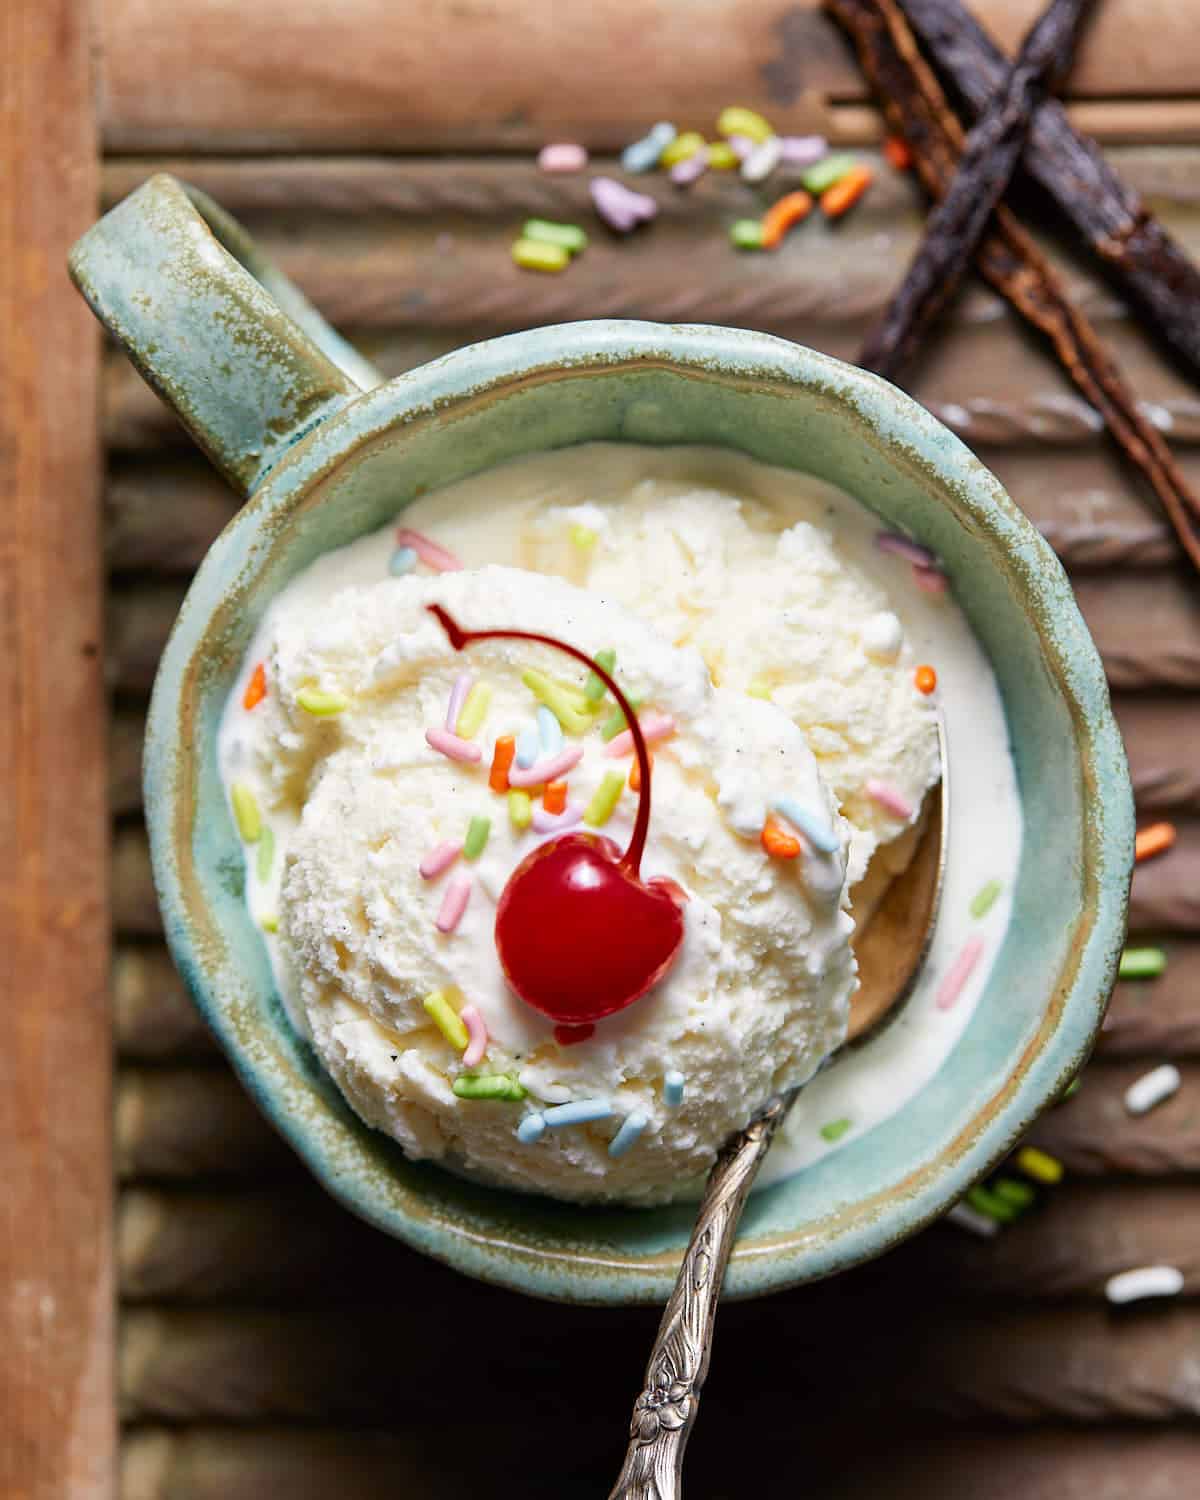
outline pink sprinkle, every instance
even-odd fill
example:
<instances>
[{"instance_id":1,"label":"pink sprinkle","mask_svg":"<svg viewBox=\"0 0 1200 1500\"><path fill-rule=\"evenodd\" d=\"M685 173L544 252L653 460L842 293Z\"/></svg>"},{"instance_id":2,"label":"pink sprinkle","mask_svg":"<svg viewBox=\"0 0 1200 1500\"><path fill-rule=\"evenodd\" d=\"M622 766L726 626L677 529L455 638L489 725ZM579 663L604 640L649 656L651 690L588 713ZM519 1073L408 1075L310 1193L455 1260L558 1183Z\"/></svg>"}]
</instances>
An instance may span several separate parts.
<instances>
[{"instance_id":1,"label":"pink sprinkle","mask_svg":"<svg viewBox=\"0 0 1200 1500\"><path fill-rule=\"evenodd\" d=\"M940 595L945 593L948 585L948 580L946 574L936 567L928 567L920 565L914 565L913 570L914 581L920 590L929 594Z\"/></svg>"},{"instance_id":2,"label":"pink sprinkle","mask_svg":"<svg viewBox=\"0 0 1200 1500\"><path fill-rule=\"evenodd\" d=\"M467 907L471 890L471 876L464 872L454 876L446 888L435 922L437 929L443 933L453 932L459 924Z\"/></svg>"},{"instance_id":3,"label":"pink sprinkle","mask_svg":"<svg viewBox=\"0 0 1200 1500\"><path fill-rule=\"evenodd\" d=\"M589 158L586 148L579 144L562 142L548 144L542 148L537 157L537 164L540 170L547 173L570 173L579 171L586 167Z\"/></svg>"},{"instance_id":4,"label":"pink sprinkle","mask_svg":"<svg viewBox=\"0 0 1200 1500\"><path fill-rule=\"evenodd\" d=\"M427 566L439 573L463 570L463 564L451 551L419 532L406 528L399 528L396 533L397 546L410 548L417 553L419 559Z\"/></svg>"},{"instance_id":5,"label":"pink sprinkle","mask_svg":"<svg viewBox=\"0 0 1200 1500\"><path fill-rule=\"evenodd\" d=\"M537 786L559 779L576 766L583 757L582 746L568 746L553 756L540 760L525 769L515 764L509 769L508 778L510 787L523 788Z\"/></svg>"},{"instance_id":6,"label":"pink sprinkle","mask_svg":"<svg viewBox=\"0 0 1200 1500\"><path fill-rule=\"evenodd\" d=\"M468 1067L475 1067L483 1060L489 1039L488 1031L482 1015L474 1004L468 1004L461 1009L460 1017L468 1033L469 1043L462 1056L462 1063Z\"/></svg>"},{"instance_id":7,"label":"pink sprinkle","mask_svg":"<svg viewBox=\"0 0 1200 1500\"><path fill-rule=\"evenodd\" d=\"M622 233L629 233L640 223L653 219L658 214L658 203L653 197L632 191L617 180L603 176L592 178L590 192L597 213L608 226Z\"/></svg>"},{"instance_id":8,"label":"pink sprinkle","mask_svg":"<svg viewBox=\"0 0 1200 1500\"><path fill-rule=\"evenodd\" d=\"M672 736L676 730L675 720L669 715L651 715L639 723L647 746ZM631 729L626 729L614 737L608 744L605 752L607 756L617 758L634 752L634 743Z\"/></svg>"},{"instance_id":9,"label":"pink sprinkle","mask_svg":"<svg viewBox=\"0 0 1200 1500\"><path fill-rule=\"evenodd\" d=\"M582 820L584 808L581 803L571 801L560 814L548 813L540 804L533 807L531 813L532 828L538 833L547 833L559 831L575 826Z\"/></svg>"},{"instance_id":10,"label":"pink sprinkle","mask_svg":"<svg viewBox=\"0 0 1200 1500\"><path fill-rule=\"evenodd\" d=\"M898 533L882 531L875 534L875 545L879 550L901 556L920 568L932 568L936 563L935 554L924 546Z\"/></svg>"},{"instance_id":11,"label":"pink sprinkle","mask_svg":"<svg viewBox=\"0 0 1200 1500\"><path fill-rule=\"evenodd\" d=\"M461 842L448 841L437 846L428 852L419 864L419 873L424 880L431 880L440 875L453 864L461 852L462 846Z\"/></svg>"},{"instance_id":12,"label":"pink sprinkle","mask_svg":"<svg viewBox=\"0 0 1200 1500\"><path fill-rule=\"evenodd\" d=\"M679 186L687 186L698 180L708 170L708 161L707 150L702 148L689 157L673 165L669 171L670 181Z\"/></svg>"},{"instance_id":13,"label":"pink sprinkle","mask_svg":"<svg viewBox=\"0 0 1200 1500\"><path fill-rule=\"evenodd\" d=\"M906 820L911 819L913 809L897 788L890 783L875 779L869 779L865 785L866 794L880 806L898 818Z\"/></svg>"},{"instance_id":14,"label":"pink sprinkle","mask_svg":"<svg viewBox=\"0 0 1200 1500\"><path fill-rule=\"evenodd\" d=\"M984 950L984 940L978 936L973 936L966 943L938 989L936 1000L937 1007L942 1010L949 1010L954 1007L968 979Z\"/></svg>"},{"instance_id":15,"label":"pink sprinkle","mask_svg":"<svg viewBox=\"0 0 1200 1500\"><path fill-rule=\"evenodd\" d=\"M456 730L457 722L466 698L474 681L474 675L466 671L456 678L449 698L445 722L445 729L452 733Z\"/></svg>"},{"instance_id":16,"label":"pink sprinkle","mask_svg":"<svg viewBox=\"0 0 1200 1500\"><path fill-rule=\"evenodd\" d=\"M828 143L824 137L817 135L780 137L781 162L800 167L813 165L828 153Z\"/></svg>"},{"instance_id":17,"label":"pink sprinkle","mask_svg":"<svg viewBox=\"0 0 1200 1500\"><path fill-rule=\"evenodd\" d=\"M429 745L452 760L467 763L475 763L481 760L482 751L479 746L463 739L444 729L435 727L426 730L425 737Z\"/></svg>"}]
</instances>

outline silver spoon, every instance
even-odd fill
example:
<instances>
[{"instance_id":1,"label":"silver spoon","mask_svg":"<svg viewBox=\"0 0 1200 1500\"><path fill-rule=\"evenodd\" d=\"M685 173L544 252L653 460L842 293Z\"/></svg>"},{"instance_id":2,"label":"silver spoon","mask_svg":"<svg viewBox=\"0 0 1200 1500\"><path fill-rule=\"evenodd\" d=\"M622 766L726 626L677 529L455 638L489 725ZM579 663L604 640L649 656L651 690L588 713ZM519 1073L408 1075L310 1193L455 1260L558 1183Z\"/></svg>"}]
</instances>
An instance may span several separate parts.
<instances>
[{"instance_id":1,"label":"silver spoon","mask_svg":"<svg viewBox=\"0 0 1200 1500\"><path fill-rule=\"evenodd\" d=\"M740 1133L728 1142L712 1167L672 1294L667 1302L646 1370L643 1389L635 1401L625 1462L608 1500L676 1500L680 1496L684 1450L698 1411L700 1392L708 1370L717 1304L743 1207L777 1129L801 1091L801 1085L772 1097ZM926 957L938 909L945 872L949 806L945 732L938 721L942 771L940 794L932 803L918 848L908 868L894 881L855 946L861 985L852 1001L847 1043L858 1043L895 1014L912 989Z\"/></svg>"}]
</instances>

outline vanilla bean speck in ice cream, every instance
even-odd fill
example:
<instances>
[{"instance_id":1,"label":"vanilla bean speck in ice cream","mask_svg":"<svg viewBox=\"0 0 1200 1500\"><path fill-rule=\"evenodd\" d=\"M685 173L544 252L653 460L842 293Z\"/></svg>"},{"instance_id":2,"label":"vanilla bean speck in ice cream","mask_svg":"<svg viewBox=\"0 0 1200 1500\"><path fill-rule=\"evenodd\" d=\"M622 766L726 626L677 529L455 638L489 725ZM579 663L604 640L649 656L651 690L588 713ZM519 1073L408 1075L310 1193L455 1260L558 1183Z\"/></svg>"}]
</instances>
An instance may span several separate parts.
<instances>
[{"instance_id":1,"label":"vanilla bean speck in ice cream","mask_svg":"<svg viewBox=\"0 0 1200 1500\"><path fill-rule=\"evenodd\" d=\"M905 613L933 619L996 694L981 654L951 600L917 596L896 559L870 558L866 513L817 482L711 450L589 445L514 463L419 499L396 522L458 555L462 571L433 572L418 553L395 562L393 527L321 558L278 595L255 637L221 726L220 763L246 844L248 904L262 926L286 1008L353 1109L407 1152L490 1183L582 1201L659 1202L693 1190L724 1142L776 1090L811 1079L843 1042L856 975L851 936L912 850L925 796L939 775L934 699L914 689L915 652ZM531 851L569 827L628 844L639 794L625 781L607 817L602 794L633 769L608 697L562 654L527 641L484 641L458 654L427 608L440 603L467 629L512 628L556 637L592 656L615 652L615 675L645 724L668 726L653 746L652 813L642 875L673 880L685 895L683 944L674 963L646 995L587 1029L565 1031L514 993L496 954L496 909L511 875ZM883 1117L936 1068L964 1021L948 1017L936 1037L924 1031L894 1068L895 1086L855 1100L851 1136ZM510 740L523 760L575 748L561 815L541 808L541 787L510 796L494 768ZM447 754L447 703L465 673L479 686L482 720ZM997 696L989 773L1010 772ZM468 890L460 921L438 926L451 881ZM418 868L434 849L461 846L473 825L472 842L426 879ZM460 1012L486 1037L482 1056L467 1064ZM564 1103L588 1104L595 1119L560 1125L553 1111ZM792 1166L812 1158L818 1122L808 1118ZM261 663L267 694L247 709L245 689ZM1003 878L1019 847L1019 831L988 872ZM804 1092L826 1090L841 1063ZM682 1074L682 1103L665 1083Z\"/></svg>"}]
</instances>

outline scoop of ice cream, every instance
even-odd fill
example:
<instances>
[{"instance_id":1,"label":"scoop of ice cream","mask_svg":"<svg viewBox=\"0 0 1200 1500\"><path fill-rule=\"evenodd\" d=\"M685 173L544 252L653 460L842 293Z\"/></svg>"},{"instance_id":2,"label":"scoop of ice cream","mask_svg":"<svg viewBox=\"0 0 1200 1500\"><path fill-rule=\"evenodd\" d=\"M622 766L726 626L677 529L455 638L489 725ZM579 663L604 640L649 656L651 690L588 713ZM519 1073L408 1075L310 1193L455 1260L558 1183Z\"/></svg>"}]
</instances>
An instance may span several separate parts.
<instances>
[{"instance_id":1,"label":"scoop of ice cream","mask_svg":"<svg viewBox=\"0 0 1200 1500\"><path fill-rule=\"evenodd\" d=\"M319 616L279 606L269 623L268 696L237 774L252 784L269 817L291 825L280 897L280 969L321 1060L357 1113L416 1156L436 1159L485 1180L571 1199L665 1200L709 1168L720 1145L776 1090L805 1081L843 1038L855 976L846 880L847 830L799 728L772 704L714 685L698 651L671 644L622 608L556 579L493 567L434 578L390 579L339 594ZM614 649L620 685L641 700L640 718L671 718L675 731L654 746L652 825L642 873L676 880L688 897L681 955L663 981L627 1010L598 1022L590 1039L564 1044L547 1018L523 1004L504 983L493 936L497 901L513 868L552 830L518 829L487 778L497 737L532 732L536 705L525 676L531 668L579 689L585 674L557 652L524 642L488 641L457 655L425 606L443 603L466 628L515 627L554 635L590 653ZM448 697L465 670L491 691L475 764L451 760L427 744L426 728L444 725ZM588 804L606 774L630 772L631 756L611 755L599 728L613 711L609 700L565 744L583 753L569 773L568 808ZM759 839L769 808L779 798L791 798L836 847L790 860L768 858ZM489 1036L485 1059L470 1070L423 1004L433 991L478 1008ZM599 1099L611 1106L609 1117L519 1139L521 1120L557 1103ZM462 841L472 817L490 820L486 848L430 881L417 866L435 845ZM525 1098L486 1101L458 1097L453 1084L464 1072L512 1076ZM453 932L434 926L447 882L465 872L472 883L466 912ZM626 786L603 832L624 847L632 829L636 795ZM646 1121L636 1147L618 1157L608 1150L623 1121L636 1114ZM346 706L325 718L304 711L313 689ZM663 1082L674 1071L685 1078L683 1104L669 1106Z\"/></svg>"}]
</instances>

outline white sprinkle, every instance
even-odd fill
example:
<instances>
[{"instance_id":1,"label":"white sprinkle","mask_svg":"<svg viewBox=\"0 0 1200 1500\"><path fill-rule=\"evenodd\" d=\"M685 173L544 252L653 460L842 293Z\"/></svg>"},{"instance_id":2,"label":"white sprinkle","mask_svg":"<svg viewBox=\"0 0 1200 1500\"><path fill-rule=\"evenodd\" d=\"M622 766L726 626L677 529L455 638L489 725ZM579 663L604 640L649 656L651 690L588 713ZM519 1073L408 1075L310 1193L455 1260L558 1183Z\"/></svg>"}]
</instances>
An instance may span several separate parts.
<instances>
[{"instance_id":1,"label":"white sprinkle","mask_svg":"<svg viewBox=\"0 0 1200 1500\"><path fill-rule=\"evenodd\" d=\"M1177 1296L1184 1287L1184 1275L1175 1267L1162 1265L1139 1268L1115 1275L1106 1282L1105 1293L1109 1302L1118 1305L1149 1298Z\"/></svg>"},{"instance_id":2,"label":"white sprinkle","mask_svg":"<svg viewBox=\"0 0 1200 1500\"><path fill-rule=\"evenodd\" d=\"M1140 1078L1126 1090L1124 1097L1125 1107L1131 1115L1143 1115L1176 1093L1181 1085L1181 1074L1173 1064L1164 1064L1154 1069Z\"/></svg>"},{"instance_id":3,"label":"white sprinkle","mask_svg":"<svg viewBox=\"0 0 1200 1500\"><path fill-rule=\"evenodd\" d=\"M780 163L782 152L782 145L779 137L771 136L757 145L744 159L741 166L741 175L744 180L753 183L761 182L773 172Z\"/></svg>"},{"instance_id":4,"label":"white sprinkle","mask_svg":"<svg viewBox=\"0 0 1200 1500\"><path fill-rule=\"evenodd\" d=\"M990 1238L997 1234L999 1226L997 1221L977 1211L965 1203L957 1203L947 1212L946 1219L979 1236Z\"/></svg>"}]
</instances>

